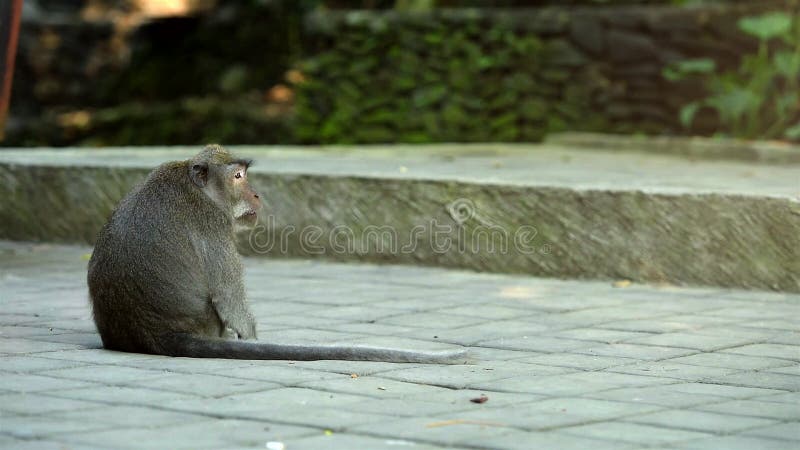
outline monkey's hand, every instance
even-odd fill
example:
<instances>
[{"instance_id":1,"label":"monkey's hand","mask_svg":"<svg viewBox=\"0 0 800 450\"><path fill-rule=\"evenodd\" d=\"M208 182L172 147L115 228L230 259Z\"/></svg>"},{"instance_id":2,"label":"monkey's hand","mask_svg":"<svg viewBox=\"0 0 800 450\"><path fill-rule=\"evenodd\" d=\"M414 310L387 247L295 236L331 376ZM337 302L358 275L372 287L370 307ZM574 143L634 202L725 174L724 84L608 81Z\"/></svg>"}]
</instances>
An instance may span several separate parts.
<instances>
[{"instance_id":1,"label":"monkey's hand","mask_svg":"<svg viewBox=\"0 0 800 450\"><path fill-rule=\"evenodd\" d=\"M225 328L222 336L227 339L256 339L256 325L254 317L248 313L244 321L235 324L230 322L224 322Z\"/></svg>"},{"instance_id":2,"label":"monkey's hand","mask_svg":"<svg viewBox=\"0 0 800 450\"><path fill-rule=\"evenodd\" d=\"M213 299L212 303L219 318L224 327L222 337L230 339L256 339L256 322L254 317L244 303L234 302L224 300L220 301Z\"/></svg>"},{"instance_id":3,"label":"monkey's hand","mask_svg":"<svg viewBox=\"0 0 800 450\"><path fill-rule=\"evenodd\" d=\"M242 338L241 337L238 332L229 327L226 327L223 332L221 337L225 339L237 340Z\"/></svg>"}]
</instances>

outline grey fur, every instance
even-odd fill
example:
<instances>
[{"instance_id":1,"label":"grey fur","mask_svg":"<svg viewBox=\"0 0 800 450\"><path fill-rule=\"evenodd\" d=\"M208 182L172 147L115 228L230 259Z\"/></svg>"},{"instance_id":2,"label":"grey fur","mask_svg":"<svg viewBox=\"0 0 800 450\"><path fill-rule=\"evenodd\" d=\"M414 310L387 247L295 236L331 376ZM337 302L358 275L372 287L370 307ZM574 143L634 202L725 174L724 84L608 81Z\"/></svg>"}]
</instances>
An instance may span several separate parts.
<instances>
[{"instance_id":1,"label":"grey fur","mask_svg":"<svg viewBox=\"0 0 800 450\"><path fill-rule=\"evenodd\" d=\"M233 181L235 172L245 170L250 161L236 160L221 146L209 145L191 160L166 163L153 170L144 182L132 190L121 202L99 234L88 268L88 284L95 322L105 348L122 351L189 357L307 360L330 359L436 363L463 363L467 358L465 351L426 352L367 347L279 345L244 341L257 338L255 321L246 301L241 261L235 245L235 228L253 224L261 201L244 178Z\"/></svg>"}]
</instances>

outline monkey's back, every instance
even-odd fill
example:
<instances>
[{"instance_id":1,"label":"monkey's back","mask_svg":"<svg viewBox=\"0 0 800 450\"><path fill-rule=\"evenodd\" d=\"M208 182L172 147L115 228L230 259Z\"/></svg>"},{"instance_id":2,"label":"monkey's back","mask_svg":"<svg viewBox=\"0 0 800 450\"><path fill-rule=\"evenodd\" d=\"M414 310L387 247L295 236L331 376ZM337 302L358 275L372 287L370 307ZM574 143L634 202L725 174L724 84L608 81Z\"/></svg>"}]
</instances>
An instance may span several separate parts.
<instances>
[{"instance_id":1,"label":"monkey's back","mask_svg":"<svg viewBox=\"0 0 800 450\"><path fill-rule=\"evenodd\" d=\"M210 290L207 255L232 244L232 237L214 230L219 230L214 223L225 219L223 215L202 193L192 187L187 177L185 163L167 163L154 170L143 183L132 190L120 203L98 236L88 269L88 283L94 318L105 347L115 350L155 353L162 353L156 336L169 332L219 335L219 324L209 300ZM227 256L222 252L218 257L223 259Z\"/></svg>"}]
</instances>

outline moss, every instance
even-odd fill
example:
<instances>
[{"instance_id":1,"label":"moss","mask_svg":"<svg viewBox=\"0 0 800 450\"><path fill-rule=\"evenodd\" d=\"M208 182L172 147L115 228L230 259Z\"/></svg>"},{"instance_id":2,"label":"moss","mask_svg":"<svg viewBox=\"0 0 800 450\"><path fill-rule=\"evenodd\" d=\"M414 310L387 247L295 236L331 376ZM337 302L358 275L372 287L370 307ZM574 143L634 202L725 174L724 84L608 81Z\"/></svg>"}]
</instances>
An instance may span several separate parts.
<instances>
[{"instance_id":1,"label":"moss","mask_svg":"<svg viewBox=\"0 0 800 450\"><path fill-rule=\"evenodd\" d=\"M298 140L307 143L345 143L475 141L518 141L539 140L546 132L600 121L591 117L591 88L568 89L570 84L585 84L581 76L586 59L565 40L544 40L531 28L537 21L482 10L436 11L425 13L369 12L347 13L338 20L317 16L311 21L314 32L324 35L313 56L301 65L309 80L299 85L296 121ZM387 24L377 33L370 23ZM558 102L567 102L568 106L556 108ZM564 91L570 92L566 99L560 98Z\"/></svg>"}]
</instances>

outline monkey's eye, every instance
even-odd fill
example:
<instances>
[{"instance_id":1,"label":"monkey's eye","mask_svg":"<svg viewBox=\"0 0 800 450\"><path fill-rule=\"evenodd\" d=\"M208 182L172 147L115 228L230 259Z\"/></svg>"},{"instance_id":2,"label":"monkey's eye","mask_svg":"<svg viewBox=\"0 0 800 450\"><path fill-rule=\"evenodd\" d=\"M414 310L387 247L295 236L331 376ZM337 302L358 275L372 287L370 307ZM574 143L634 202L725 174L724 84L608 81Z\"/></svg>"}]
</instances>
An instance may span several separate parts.
<instances>
[{"instance_id":1,"label":"monkey's eye","mask_svg":"<svg viewBox=\"0 0 800 450\"><path fill-rule=\"evenodd\" d=\"M237 171L235 174L235 178L238 179L242 178L244 175L243 171Z\"/></svg>"}]
</instances>

